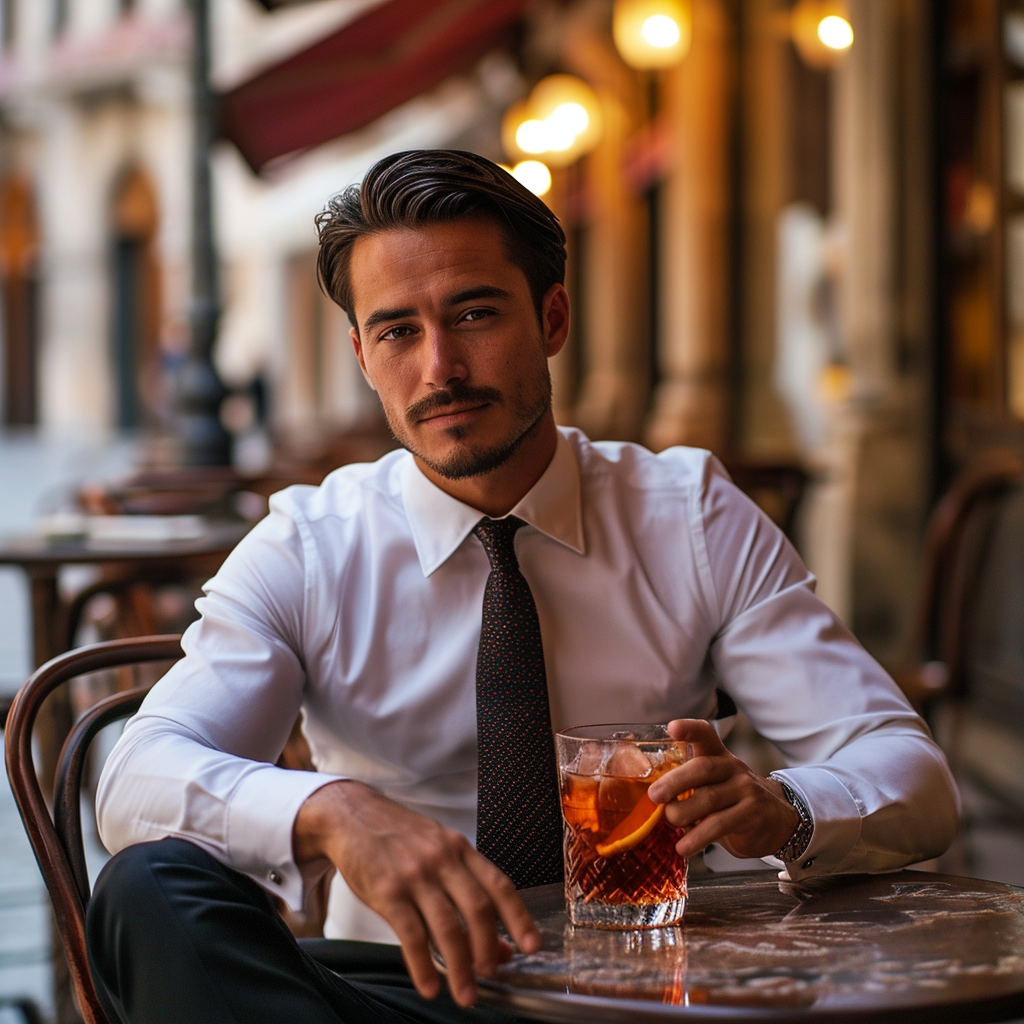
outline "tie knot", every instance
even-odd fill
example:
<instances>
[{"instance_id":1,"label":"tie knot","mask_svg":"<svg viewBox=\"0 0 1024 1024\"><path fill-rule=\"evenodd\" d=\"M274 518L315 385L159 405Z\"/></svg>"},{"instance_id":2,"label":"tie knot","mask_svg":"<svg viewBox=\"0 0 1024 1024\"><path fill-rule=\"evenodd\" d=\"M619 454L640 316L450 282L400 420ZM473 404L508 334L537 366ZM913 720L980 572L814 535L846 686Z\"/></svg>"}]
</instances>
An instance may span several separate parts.
<instances>
[{"instance_id":1,"label":"tie knot","mask_svg":"<svg viewBox=\"0 0 1024 1024\"><path fill-rule=\"evenodd\" d=\"M514 537L517 530L526 524L523 520L512 515L498 520L485 517L475 526L473 532L481 542L489 560L492 570L506 568L518 568L514 545Z\"/></svg>"}]
</instances>

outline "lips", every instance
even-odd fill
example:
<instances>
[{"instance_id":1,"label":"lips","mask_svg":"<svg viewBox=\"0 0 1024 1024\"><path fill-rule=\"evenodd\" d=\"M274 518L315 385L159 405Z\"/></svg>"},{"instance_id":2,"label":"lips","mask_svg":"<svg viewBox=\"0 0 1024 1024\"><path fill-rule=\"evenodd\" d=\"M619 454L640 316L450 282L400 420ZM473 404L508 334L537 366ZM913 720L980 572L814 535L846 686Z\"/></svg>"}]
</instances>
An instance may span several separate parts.
<instances>
[{"instance_id":1,"label":"lips","mask_svg":"<svg viewBox=\"0 0 1024 1024\"><path fill-rule=\"evenodd\" d=\"M423 423L439 419L450 418L485 408L488 403L479 403L464 406L450 407L435 411L427 415L420 418L419 422Z\"/></svg>"},{"instance_id":2,"label":"lips","mask_svg":"<svg viewBox=\"0 0 1024 1024\"><path fill-rule=\"evenodd\" d=\"M406 422L410 427L442 417L454 417L464 413L502 402L502 393L492 387L468 385L464 383L456 383L449 387L439 390L407 408L405 415Z\"/></svg>"}]
</instances>

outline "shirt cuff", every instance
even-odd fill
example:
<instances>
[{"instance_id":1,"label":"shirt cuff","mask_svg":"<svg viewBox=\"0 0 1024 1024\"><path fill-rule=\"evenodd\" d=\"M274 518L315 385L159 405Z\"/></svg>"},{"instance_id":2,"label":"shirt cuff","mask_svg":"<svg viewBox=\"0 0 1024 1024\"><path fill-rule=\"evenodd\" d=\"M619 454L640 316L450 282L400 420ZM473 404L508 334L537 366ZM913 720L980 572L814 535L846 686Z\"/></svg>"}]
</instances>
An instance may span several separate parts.
<instances>
[{"instance_id":1,"label":"shirt cuff","mask_svg":"<svg viewBox=\"0 0 1024 1024\"><path fill-rule=\"evenodd\" d=\"M813 819L814 827L810 841L799 861L789 863L779 877L796 881L804 878L830 874L836 870L859 840L862 820L858 805L845 786L827 769L809 766L773 772L773 776L784 780L803 800Z\"/></svg>"},{"instance_id":2,"label":"shirt cuff","mask_svg":"<svg viewBox=\"0 0 1024 1024\"><path fill-rule=\"evenodd\" d=\"M245 775L233 793L228 806L226 847L232 868L247 875L274 895L280 897L294 911L302 911L306 893L322 874L328 865L322 862L298 867L293 856L293 826L300 807L312 793L341 777L314 772L289 770L262 764Z\"/></svg>"}]
</instances>

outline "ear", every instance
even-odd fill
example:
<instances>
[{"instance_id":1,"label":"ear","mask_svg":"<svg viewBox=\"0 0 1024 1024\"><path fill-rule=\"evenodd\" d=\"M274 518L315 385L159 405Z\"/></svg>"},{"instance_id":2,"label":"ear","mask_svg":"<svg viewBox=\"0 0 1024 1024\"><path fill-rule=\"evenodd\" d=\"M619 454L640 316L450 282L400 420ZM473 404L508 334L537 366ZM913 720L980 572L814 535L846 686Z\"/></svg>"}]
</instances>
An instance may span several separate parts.
<instances>
[{"instance_id":1,"label":"ear","mask_svg":"<svg viewBox=\"0 0 1024 1024\"><path fill-rule=\"evenodd\" d=\"M357 360L364 378L371 389L377 391L367 371L361 340L355 327L350 327L349 334Z\"/></svg>"},{"instance_id":2,"label":"ear","mask_svg":"<svg viewBox=\"0 0 1024 1024\"><path fill-rule=\"evenodd\" d=\"M563 285L556 283L549 288L543 299L541 317L545 355L550 358L557 354L564 346L568 337L570 325L570 305L568 293Z\"/></svg>"}]
</instances>

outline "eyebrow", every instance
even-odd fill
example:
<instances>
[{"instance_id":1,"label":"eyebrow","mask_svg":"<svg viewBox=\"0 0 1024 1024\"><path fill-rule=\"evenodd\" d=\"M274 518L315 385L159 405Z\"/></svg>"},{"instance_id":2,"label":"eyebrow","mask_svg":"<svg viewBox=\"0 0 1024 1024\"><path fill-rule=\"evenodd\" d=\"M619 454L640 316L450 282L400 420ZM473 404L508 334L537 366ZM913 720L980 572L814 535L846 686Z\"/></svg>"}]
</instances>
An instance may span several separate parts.
<instances>
[{"instance_id":1,"label":"eyebrow","mask_svg":"<svg viewBox=\"0 0 1024 1024\"><path fill-rule=\"evenodd\" d=\"M468 301L487 298L511 298L511 293L506 290L496 286L483 285L458 292L446 299L444 303L446 307L456 306ZM409 317L416 316L416 308L411 306L379 309L370 314L365 320L364 328L367 332L379 324Z\"/></svg>"},{"instance_id":2,"label":"eyebrow","mask_svg":"<svg viewBox=\"0 0 1024 1024\"><path fill-rule=\"evenodd\" d=\"M376 325L393 320L407 318L415 315L416 311L414 307L398 307L389 309L380 309L375 311L368 316L364 324L364 328L367 332Z\"/></svg>"}]
</instances>

